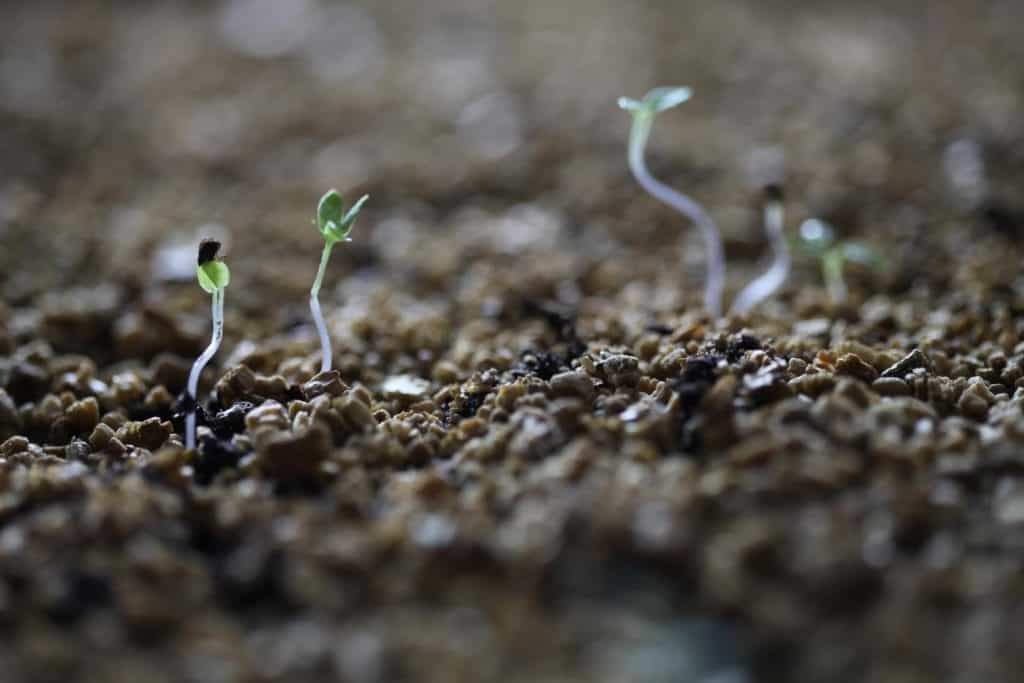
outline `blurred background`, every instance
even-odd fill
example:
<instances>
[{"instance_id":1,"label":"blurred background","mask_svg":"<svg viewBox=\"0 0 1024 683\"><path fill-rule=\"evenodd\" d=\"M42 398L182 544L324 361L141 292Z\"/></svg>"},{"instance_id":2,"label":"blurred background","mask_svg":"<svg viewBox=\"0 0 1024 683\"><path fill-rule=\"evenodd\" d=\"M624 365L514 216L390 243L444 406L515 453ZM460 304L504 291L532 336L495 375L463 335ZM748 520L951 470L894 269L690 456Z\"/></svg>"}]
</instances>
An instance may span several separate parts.
<instances>
[{"instance_id":1,"label":"blurred background","mask_svg":"<svg viewBox=\"0 0 1024 683\"><path fill-rule=\"evenodd\" d=\"M234 274L243 286L267 281L262 268L273 259L273 290L245 302L254 314L277 291L288 299L305 291L319 237L308 225L316 199L327 187L372 195L355 242L340 257L351 267L381 266L393 283L425 271L446 282L471 267L470 248L513 254L568 245L577 253L609 248L625 257L638 252L678 274L679 253L664 244L699 239L668 211L642 196L625 169L626 115L614 106L618 95L640 96L655 84L689 84L695 99L658 120L651 144L651 167L707 205L722 226L738 284L764 251L748 167L765 150L785 153L792 221L811 215L827 216L848 234L876 230L903 238L984 201L1013 216L1024 165L1024 44L1018 38L1024 10L1020 2L678 2L589 0L332 2L327 0L226 0L222 2L41 2L5 2L0 9L0 233L3 301L12 307L31 304L43 293L115 281L121 301L138 301L155 281L191 280L191 253L183 249L201 233L224 237L232 263L252 260ZM701 249L695 248L686 275L699 288Z\"/></svg>"}]
</instances>

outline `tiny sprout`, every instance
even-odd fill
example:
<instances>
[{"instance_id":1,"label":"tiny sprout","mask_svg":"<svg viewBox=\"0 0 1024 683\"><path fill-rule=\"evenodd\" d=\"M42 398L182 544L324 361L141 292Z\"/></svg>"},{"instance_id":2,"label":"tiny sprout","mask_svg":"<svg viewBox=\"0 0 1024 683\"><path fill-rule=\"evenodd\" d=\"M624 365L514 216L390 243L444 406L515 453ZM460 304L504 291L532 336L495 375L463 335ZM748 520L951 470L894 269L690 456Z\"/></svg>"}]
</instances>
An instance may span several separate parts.
<instances>
[{"instance_id":1,"label":"tiny sprout","mask_svg":"<svg viewBox=\"0 0 1024 683\"><path fill-rule=\"evenodd\" d=\"M323 250L318 271L310 292L310 309L320 338L322 355L321 364L321 372L330 371L332 364L332 354L330 340L320 306L318 298L331 251L336 243L351 240L349 236L355 221L363 205L368 200L368 195L363 195L348 211L344 212L343 200L339 192L333 189L323 195L318 204L315 224L325 240L325 246Z\"/></svg>"},{"instance_id":2,"label":"tiny sprout","mask_svg":"<svg viewBox=\"0 0 1024 683\"><path fill-rule=\"evenodd\" d=\"M212 340L193 365L188 379L187 392L192 404L186 416L186 446L189 450L195 447L196 435L196 423L195 406L197 399L198 382L202 371L219 348L223 335L223 316L224 292L230 281L230 271L227 265L216 256L222 244L214 240L205 239L200 242L197 263L197 279L202 289L212 295Z\"/></svg>"},{"instance_id":3,"label":"tiny sprout","mask_svg":"<svg viewBox=\"0 0 1024 683\"><path fill-rule=\"evenodd\" d=\"M696 224L703 235L707 265L707 277L704 300L706 309L716 317L721 315L721 304L725 275L725 262L719 232L711 218L697 202L660 182L651 175L646 166L644 155L645 149L655 115L687 101L693 92L687 87L660 87L652 90L640 101L624 97L618 100L619 107L632 114L632 127L630 133L628 152L628 161L631 172L637 181L648 193L677 210Z\"/></svg>"},{"instance_id":4,"label":"tiny sprout","mask_svg":"<svg viewBox=\"0 0 1024 683\"><path fill-rule=\"evenodd\" d=\"M798 244L803 252L820 259L823 277L830 297L836 303L845 301L848 291L843 274L845 263L849 261L861 264L876 270L882 270L885 265L884 258L876 250L861 243L843 241L836 242L834 229L827 223L819 219L811 218L801 224Z\"/></svg>"},{"instance_id":5,"label":"tiny sprout","mask_svg":"<svg viewBox=\"0 0 1024 683\"><path fill-rule=\"evenodd\" d=\"M784 232L784 209L782 187L773 184L765 187L764 221L773 253L773 262L767 271L749 283L738 295L731 309L738 314L745 314L760 302L772 294L784 283L790 269L790 255Z\"/></svg>"}]
</instances>

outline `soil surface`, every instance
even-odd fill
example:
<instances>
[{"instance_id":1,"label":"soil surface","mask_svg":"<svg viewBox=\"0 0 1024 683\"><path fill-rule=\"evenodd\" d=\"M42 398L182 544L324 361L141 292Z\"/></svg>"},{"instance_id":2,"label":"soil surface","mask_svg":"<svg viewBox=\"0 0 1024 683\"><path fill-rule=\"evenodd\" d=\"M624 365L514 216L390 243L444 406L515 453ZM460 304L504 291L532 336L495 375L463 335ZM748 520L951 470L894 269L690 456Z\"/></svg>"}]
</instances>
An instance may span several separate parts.
<instances>
[{"instance_id":1,"label":"soil surface","mask_svg":"<svg viewBox=\"0 0 1024 683\"><path fill-rule=\"evenodd\" d=\"M13 682L538 681L890 682L1015 681L1024 667L1024 211L1024 4L1017 2L643 2L556 0L114 2L44 1L0 4L0 679ZM765 161L784 153L788 233L812 217L885 255L886 268L847 267L847 300L832 300L815 259L798 255L785 287L746 317L711 318L701 310L705 258L698 231L639 189L624 162L629 120L614 101L662 84L691 84L695 99L658 117L648 156L654 174L704 203L721 227L728 261L727 301L768 263L758 183ZM199 450L183 449L183 392L191 363L210 338L209 298L195 282L195 248L201 237L221 239L233 279L226 293L225 343L201 379ZM335 248L321 297L334 345L334 372L319 374L320 355L307 300L323 241L311 224L317 199L329 187L371 196L349 242Z\"/></svg>"}]
</instances>

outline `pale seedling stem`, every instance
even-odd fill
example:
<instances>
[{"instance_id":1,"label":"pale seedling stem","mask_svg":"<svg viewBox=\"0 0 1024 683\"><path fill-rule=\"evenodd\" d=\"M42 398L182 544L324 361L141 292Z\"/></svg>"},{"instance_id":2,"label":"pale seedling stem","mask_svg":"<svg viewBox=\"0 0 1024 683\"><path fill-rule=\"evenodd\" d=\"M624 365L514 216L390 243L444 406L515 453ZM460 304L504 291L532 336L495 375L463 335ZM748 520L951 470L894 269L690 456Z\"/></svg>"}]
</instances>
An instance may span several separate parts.
<instances>
[{"instance_id":1,"label":"pale seedling stem","mask_svg":"<svg viewBox=\"0 0 1024 683\"><path fill-rule=\"evenodd\" d=\"M785 281L789 272L791 260L787 241L784 232L784 207L780 192L769 188L767 192L768 196L764 209L764 222L773 254L773 261L768 270L756 278L740 291L732 305L732 312L741 315L748 313L752 308L776 291Z\"/></svg>"},{"instance_id":2,"label":"pale seedling stem","mask_svg":"<svg viewBox=\"0 0 1024 683\"><path fill-rule=\"evenodd\" d=\"M696 224L703 237L707 267L704 303L706 309L716 318L721 315L725 273L725 263L719 231L710 217L699 204L687 196L667 186L652 176L646 166L644 154L654 117L658 113L686 101L691 95L690 88L654 88L640 101L624 98L619 98L619 106L632 114L633 123L629 138L628 161L631 172L639 184L655 198L677 210Z\"/></svg>"},{"instance_id":3,"label":"pale seedling stem","mask_svg":"<svg viewBox=\"0 0 1024 683\"><path fill-rule=\"evenodd\" d=\"M343 212L343 202L339 191L331 189L319 201L315 223L325 240L325 244L316 276L310 291L310 309L320 339L321 353L321 372L330 371L332 366L332 353L330 339L318 299L331 252L336 243L350 241L349 235L362 206L369 197L364 194L347 212Z\"/></svg>"},{"instance_id":4,"label":"pale seedling stem","mask_svg":"<svg viewBox=\"0 0 1024 683\"><path fill-rule=\"evenodd\" d=\"M197 276L200 286L212 296L212 338L210 343L193 364L188 379L187 392L192 404L186 415L186 449L194 449L196 441L196 408L198 384L202 371L219 349L223 337L224 299L225 289L230 280L230 272L226 264L216 258L216 254L221 244L211 240L205 240L200 244Z\"/></svg>"},{"instance_id":5,"label":"pale seedling stem","mask_svg":"<svg viewBox=\"0 0 1024 683\"><path fill-rule=\"evenodd\" d=\"M320 341L322 357L321 362L321 372L330 371L332 364L332 353L330 339L322 313L318 298L323 279L334 243L328 240L322 252L319 268L313 285L310 291L310 308Z\"/></svg>"}]
</instances>

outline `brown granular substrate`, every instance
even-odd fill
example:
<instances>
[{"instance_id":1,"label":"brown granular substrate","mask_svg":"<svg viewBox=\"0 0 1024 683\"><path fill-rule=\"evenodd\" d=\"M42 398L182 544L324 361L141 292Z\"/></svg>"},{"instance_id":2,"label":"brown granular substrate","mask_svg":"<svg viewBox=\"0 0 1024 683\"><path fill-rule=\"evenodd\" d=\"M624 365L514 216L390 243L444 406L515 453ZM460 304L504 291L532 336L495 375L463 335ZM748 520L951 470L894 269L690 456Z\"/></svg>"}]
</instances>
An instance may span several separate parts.
<instances>
[{"instance_id":1,"label":"brown granular substrate","mask_svg":"<svg viewBox=\"0 0 1024 683\"><path fill-rule=\"evenodd\" d=\"M1024 667L1024 255L1024 51L1021 3L677 3L448 1L141 3L87 1L2 4L0 27L0 682L546 681L896 682L1017 680ZM704 255L696 230L637 189L624 163L628 120L613 101L660 83L693 84L696 99L658 119L649 156L653 172L703 201L720 224L729 261L728 298L761 269L767 250L747 166L777 149L786 153L788 232L811 216L886 254L887 269L848 268L848 301L830 301L816 263L798 256L786 287L746 318L711 319L700 311ZM200 449L183 450L181 399L191 362L207 342L209 299L194 282L195 243L205 236L221 239L234 279L226 294L226 342L201 380ZM306 304L321 244L310 222L318 195L329 186L372 195L349 243L336 248L321 297L334 343L334 372L319 374L319 349Z\"/></svg>"}]
</instances>

